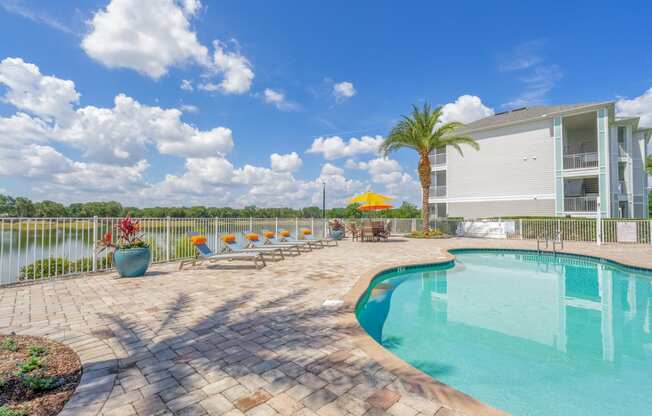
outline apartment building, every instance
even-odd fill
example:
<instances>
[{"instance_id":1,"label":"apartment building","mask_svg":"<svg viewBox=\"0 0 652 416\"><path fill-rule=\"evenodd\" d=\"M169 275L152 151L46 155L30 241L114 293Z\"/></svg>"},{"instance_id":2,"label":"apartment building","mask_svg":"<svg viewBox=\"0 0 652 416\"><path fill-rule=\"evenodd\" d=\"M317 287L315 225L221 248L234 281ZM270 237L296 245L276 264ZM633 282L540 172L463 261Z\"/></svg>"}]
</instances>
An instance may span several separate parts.
<instances>
[{"instance_id":1,"label":"apartment building","mask_svg":"<svg viewBox=\"0 0 652 416\"><path fill-rule=\"evenodd\" d=\"M473 137L480 145L479 152L465 146L463 156L451 148L438 150L431 155L432 169L432 187L430 192L431 216L436 217L456 217L475 218L495 216L596 216L599 209L603 217L648 217L648 177L645 171L646 148L652 134L652 129L639 127L639 117L616 117L614 101L584 104L528 107L499 113L466 125L459 133Z\"/></svg>"}]
</instances>

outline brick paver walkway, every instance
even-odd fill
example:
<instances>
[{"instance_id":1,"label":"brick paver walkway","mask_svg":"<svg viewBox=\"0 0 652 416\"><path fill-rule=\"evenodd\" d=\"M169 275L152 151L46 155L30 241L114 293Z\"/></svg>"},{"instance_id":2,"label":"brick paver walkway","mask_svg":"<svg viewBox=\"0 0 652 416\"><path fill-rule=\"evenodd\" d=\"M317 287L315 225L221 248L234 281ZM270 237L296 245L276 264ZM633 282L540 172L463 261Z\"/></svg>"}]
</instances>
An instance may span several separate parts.
<instances>
[{"instance_id":1,"label":"brick paver walkway","mask_svg":"<svg viewBox=\"0 0 652 416\"><path fill-rule=\"evenodd\" d=\"M62 340L75 348L85 363L84 380L66 408L65 414L140 415L302 415L458 415L455 411L423 396L391 371L385 369L354 343L350 329L339 319L342 311L333 306L323 306L325 300L341 300L365 271L382 265L443 259L443 247L467 245L503 246L532 248L533 242L503 242L457 239L436 241L398 239L387 243L346 243L272 263L262 270L198 267L176 272L176 264L156 265L145 278L119 279L112 273L27 286L0 289L0 331L42 335ZM643 266L652 263L652 246L597 248L590 245L568 245L568 250L627 257Z\"/></svg>"}]
</instances>

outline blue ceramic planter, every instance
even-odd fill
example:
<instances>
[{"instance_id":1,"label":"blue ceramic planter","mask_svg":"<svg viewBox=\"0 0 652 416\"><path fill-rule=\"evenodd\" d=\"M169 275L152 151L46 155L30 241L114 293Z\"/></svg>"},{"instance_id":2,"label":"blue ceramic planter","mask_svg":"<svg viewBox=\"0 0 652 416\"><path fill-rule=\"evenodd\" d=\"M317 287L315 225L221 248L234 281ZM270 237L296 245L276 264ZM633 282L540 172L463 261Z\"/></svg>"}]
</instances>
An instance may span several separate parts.
<instances>
[{"instance_id":1,"label":"blue ceramic planter","mask_svg":"<svg viewBox=\"0 0 652 416\"><path fill-rule=\"evenodd\" d=\"M121 277L136 277L143 276L147 270L150 262L151 253L149 248L133 248L131 249L116 249L113 254L114 264Z\"/></svg>"},{"instance_id":2,"label":"blue ceramic planter","mask_svg":"<svg viewBox=\"0 0 652 416\"><path fill-rule=\"evenodd\" d=\"M342 239L344 235L344 230L331 230L330 233L331 238L335 239L336 240L342 240Z\"/></svg>"}]
</instances>

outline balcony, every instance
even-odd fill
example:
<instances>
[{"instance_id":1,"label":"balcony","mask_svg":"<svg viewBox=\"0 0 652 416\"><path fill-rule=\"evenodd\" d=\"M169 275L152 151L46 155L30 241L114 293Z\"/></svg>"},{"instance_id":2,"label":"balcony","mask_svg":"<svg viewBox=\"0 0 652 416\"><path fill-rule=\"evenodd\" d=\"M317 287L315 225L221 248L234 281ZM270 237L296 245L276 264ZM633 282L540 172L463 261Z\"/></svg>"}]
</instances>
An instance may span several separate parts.
<instances>
[{"instance_id":1,"label":"balcony","mask_svg":"<svg viewBox=\"0 0 652 416\"><path fill-rule=\"evenodd\" d=\"M439 154L432 154L429 156L430 162L432 166L439 166L446 165L446 155L445 153L441 153Z\"/></svg>"},{"instance_id":2,"label":"balcony","mask_svg":"<svg viewBox=\"0 0 652 416\"><path fill-rule=\"evenodd\" d=\"M626 195L627 193L627 189L626 182L624 181L619 181L618 184L618 193L622 195Z\"/></svg>"},{"instance_id":3,"label":"balcony","mask_svg":"<svg viewBox=\"0 0 652 416\"><path fill-rule=\"evenodd\" d=\"M431 186L430 189L430 197L445 197L447 194L447 190L445 185L440 185L442 186Z\"/></svg>"},{"instance_id":4,"label":"balcony","mask_svg":"<svg viewBox=\"0 0 652 416\"><path fill-rule=\"evenodd\" d=\"M564 212L597 212L597 196L583 196L579 197L564 197Z\"/></svg>"},{"instance_id":5,"label":"balcony","mask_svg":"<svg viewBox=\"0 0 652 416\"><path fill-rule=\"evenodd\" d=\"M579 169L594 168L598 167L598 162L599 160L597 152L591 152L587 153L583 153L571 154L564 155L563 166L564 169Z\"/></svg>"}]
</instances>

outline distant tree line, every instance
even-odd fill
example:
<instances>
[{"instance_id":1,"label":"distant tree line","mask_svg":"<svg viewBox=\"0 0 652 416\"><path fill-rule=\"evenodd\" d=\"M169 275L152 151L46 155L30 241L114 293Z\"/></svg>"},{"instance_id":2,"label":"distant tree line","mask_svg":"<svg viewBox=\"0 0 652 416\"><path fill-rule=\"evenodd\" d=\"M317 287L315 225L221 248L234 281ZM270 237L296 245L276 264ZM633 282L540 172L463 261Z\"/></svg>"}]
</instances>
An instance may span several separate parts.
<instances>
[{"instance_id":1,"label":"distant tree line","mask_svg":"<svg viewBox=\"0 0 652 416\"><path fill-rule=\"evenodd\" d=\"M47 200L35 202L23 197L13 197L0 194L0 216L7 217L94 217L120 217L128 215L135 217L209 218L213 217L226 218L320 218L324 214L319 207L308 207L299 209L289 208L262 208L254 206L247 206L240 209L225 207L207 207L203 206L181 207L160 207L142 208L123 206L116 201L98 202L74 203L67 206L57 202ZM400 207L373 214L387 218L418 218L421 214L414 204L404 201ZM326 209L327 218L358 218L370 215L357 210L358 204L352 204L345 207Z\"/></svg>"}]
</instances>

